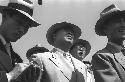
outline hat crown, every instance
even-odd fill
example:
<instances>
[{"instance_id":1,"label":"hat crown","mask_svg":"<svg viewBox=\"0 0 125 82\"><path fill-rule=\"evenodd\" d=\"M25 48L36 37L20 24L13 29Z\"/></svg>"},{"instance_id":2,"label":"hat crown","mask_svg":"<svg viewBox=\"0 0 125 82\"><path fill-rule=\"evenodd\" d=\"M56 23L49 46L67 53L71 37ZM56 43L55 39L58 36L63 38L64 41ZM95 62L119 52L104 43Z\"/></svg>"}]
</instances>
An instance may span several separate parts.
<instances>
[{"instance_id":1,"label":"hat crown","mask_svg":"<svg viewBox=\"0 0 125 82\"><path fill-rule=\"evenodd\" d=\"M116 12L121 10L115 5L113 4L109 6L103 10L100 14L100 18L101 18L111 13Z\"/></svg>"},{"instance_id":2,"label":"hat crown","mask_svg":"<svg viewBox=\"0 0 125 82\"><path fill-rule=\"evenodd\" d=\"M14 9L22 11L29 14L31 17L33 14L34 5L32 1L28 0L10 0L8 4L8 7L10 7Z\"/></svg>"}]
</instances>

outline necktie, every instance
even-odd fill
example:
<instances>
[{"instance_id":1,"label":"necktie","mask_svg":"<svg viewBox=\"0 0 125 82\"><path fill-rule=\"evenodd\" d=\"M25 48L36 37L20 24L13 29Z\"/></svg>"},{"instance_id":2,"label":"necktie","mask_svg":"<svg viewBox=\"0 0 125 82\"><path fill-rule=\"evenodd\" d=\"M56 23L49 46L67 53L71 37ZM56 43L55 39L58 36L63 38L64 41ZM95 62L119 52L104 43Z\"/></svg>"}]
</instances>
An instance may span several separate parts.
<instances>
[{"instance_id":1,"label":"necktie","mask_svg":"<svg viewBox=\"0 0 125 82\"><path fill-rule=\"evenodd\" d=\"M11 52L10 47L10 43L7 43L5 46L6 50L10 57L11 57Z\"/></svg>"},{"instance_id":2,"label":"necktie","mask_svg":"<svg viewBox=\"0 0 125 82\"><path fill-rule=\"evenodd\" d=\"M12 44L8 43L5 45L5 46L7 53L8 53L11 60L11 64L12 63L11 54L10 45Z\"/></svg>"}]
</instances>

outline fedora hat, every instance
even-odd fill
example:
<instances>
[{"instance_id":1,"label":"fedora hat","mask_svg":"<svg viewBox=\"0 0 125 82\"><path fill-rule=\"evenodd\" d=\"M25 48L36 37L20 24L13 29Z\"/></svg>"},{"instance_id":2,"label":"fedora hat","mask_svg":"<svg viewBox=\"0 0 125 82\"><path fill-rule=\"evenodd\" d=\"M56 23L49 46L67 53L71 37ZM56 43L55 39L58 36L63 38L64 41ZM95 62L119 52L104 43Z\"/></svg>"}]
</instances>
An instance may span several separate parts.
<instances>
[{"instance_id":1,"label":"fedora hat","mask_svg":"<svg viewBox=\"0 0 125 82\"><path fill-rule=\"evenodd\" d=\"M81 35L81 29L77 26L73 24L66 22L60 22L62 23L57 23L51 26L48 30L46 36L47 40L50 45L54 46L53 43L54 43L53 38L53 34L59 30L62 29L66 29L64 28L68 29L71 29L73 32L75 38L79 38Z\"/></svg>"},{"instance_id":2,"label":"fedora hat","mask_svg":"<svg viewBox=\"0 0 125 82\"><path fill-rule=\"evenodd\" d=\"M85 53L86 57L89 53L91 49L91 46L89 42L85 40L81 39L77 39L76 41L71 48L71 50L74 46L79 45L81 45L86 48L86 55Z\"/></svg>"},{"instance_id":3,"label":"fedora hat","mask_svg":"<svg viewBox=\"0 0 125 82\"><path fill-rule=\"evenodd\" d=\"M29 0L9 0L9 2L7 6L1 6L0 4L0 13L4 14L2 13L6 12L10 12L17 13L21 16L25 17L29 22L29 26L32 27L37 27L37 26L41 24L37 22L36 22L34 18L32 18L34 6L32 2Z\"/></svg>"},{"instance_id":4,"label":"fedora hat","mask_svg":"<svg viewBox=\"0 0 125 82\"><path fill-rule=\"evenodd\" d=\"M120 9L116 7L117 6L113 4L103 10L100 14L100 18L97 22L95 26L95 31L97 35L102 36L106 36L105 32L103 30L105 29L104 24L105 26L106 22L116 18L123 17L125 17L125 10L121 11Z\"/></svg>"}]
</instances>

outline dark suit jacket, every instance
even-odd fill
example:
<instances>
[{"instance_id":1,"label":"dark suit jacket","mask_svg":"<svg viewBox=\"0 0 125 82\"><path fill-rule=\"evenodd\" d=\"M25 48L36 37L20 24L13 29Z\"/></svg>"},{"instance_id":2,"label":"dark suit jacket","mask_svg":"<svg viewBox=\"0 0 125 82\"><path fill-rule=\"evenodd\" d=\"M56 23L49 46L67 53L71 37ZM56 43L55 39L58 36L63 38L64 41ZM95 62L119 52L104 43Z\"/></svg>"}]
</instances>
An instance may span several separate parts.
<instances>
[{"instance_id":1,"label":"dark suit jacket","mask_svg":"<svg viewBox=\"0 0 125 82\"><path fill-rule=\"evenodd\" d=\"M6 74L6 73L10 72L14 67L16 62L17 63L21 63L22 61L22 60L19 55L16 54L12 49L11 47L11 54L12 54L10 59L10 57L7 52L4 45L3 45L1 41L0 42L0 82L8 82L8 80Z\"/></svg>"},{"instance_id":2,"label":"dark suit jacket","mask_svg":"<svg viewBox=\"0 0 125 82\"><path fill-rule=\"evenodd\" d=\"M118 53L120 52L113 46L109 44L105 47L105 48L99 51L95 54L93 55L92 60L92 66L95 79L95 82L125 82L125 68L123 67L122 66L117 60L114 56L116 56L113 54Z\"/></svg>"}]
</instances>

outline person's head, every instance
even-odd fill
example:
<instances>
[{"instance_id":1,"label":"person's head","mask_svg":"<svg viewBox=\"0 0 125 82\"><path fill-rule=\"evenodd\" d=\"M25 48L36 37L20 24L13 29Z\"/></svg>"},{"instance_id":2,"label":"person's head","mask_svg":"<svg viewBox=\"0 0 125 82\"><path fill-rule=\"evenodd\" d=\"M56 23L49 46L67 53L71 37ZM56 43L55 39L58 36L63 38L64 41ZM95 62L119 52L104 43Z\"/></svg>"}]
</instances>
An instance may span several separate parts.
<instances>
[{"instance_id":1,"label":"person's head","mask_svg":"<svg viewBox=\"0 0 125 82\"><path fill-rule=\"evenodd\" d=\"M70 49L69 52L70 52L72 56L81 61L88 55L91 49L91 46L89 42L85 40L81 39L78 39L73 45Z\"/></svg>"},{"instance_id":2,"label":"person's head","mask_svg":"<svg viewBox=\"0 0 125 82\"><path fill-rule=\"evenodd\" d=\"M34 54L40 53L49 52L49 50L47 48L38 46L36 46L34 47L29 49L26 53L26 54L27 59L31 59L29 58Z\"/></svg>"},{"instance_id":3,"label":"person's head","mask_svg":"<svg viewBox=\"0 0 125 82\"><path fill-rule=\"evenodd\" d=\"M105 27L104 31L109 40L125 40L125 16L124 18L122 17L120 18L116 18L109 21L108 22L105 26Z\"/></svg>"},{"instance_id":4,"label":"person's head","mask_svg":"<svg viewBox=\"0 0 125 82\"><path fill-rule=\"evenodd\" d=\"M57 23L50 28L47 33L47 39L49 43L55 47L60 48L58 47L63 47L63 46L68 48L71 47L75 40L79 38L81 34L81 29L77 26L73 24L65 22L61 22L63 23Z\"/></svg>"},{"instance_id":5,"label":"person's head","mask_svg":"<svg viewBox=\"0 0 125 82\"><path fill-rule=\"evenodd\" d=\"M54 44L56 47L56 44L64 44L64 46L66 42L66 44L69 43L67 44L72 45L74 41L75 38L73 37L75 36L72 30L72 29L67 28L64 28L60 29L53 34Z\"/></svg>"},{"instance_id":6,"label":"person's head","mask_svg":"<svg viewBox=\"0 0 125 82\"><path fill-rule=\"evenodd\" d=\"M121 11L118 9L117 8L114 4L110 6L103 10L100 15L102 16L100 18L97 22L95 28L96 34L100 35L101 36L107 36L110 41L120 40L118 41L123 40L125 40L125 10L123 11Z\"/></svg>"},{"instance_id":7,"label":"person's head","mask_svg":"<svg viewBox=\"0 0 125 82\"><path fill-rule=\"evenodd\" d=\"M33 13L33 11L31 7L28 5L32 5L33 7L33 3L29 3L25 1L21 0L10 0L9 4L7 5L9 6L0 6L0 11L2 14L2 21L0 29L0 34L2 34L7 41L10 42L10 41L13 42L17 41L19 39L25 34L26 34L28 30L30 27L34 27L40 25L36 22L35 22L33 18L31 17ZM31 12L28 11L30 10Z\"/></svg>"}]
</instances>

